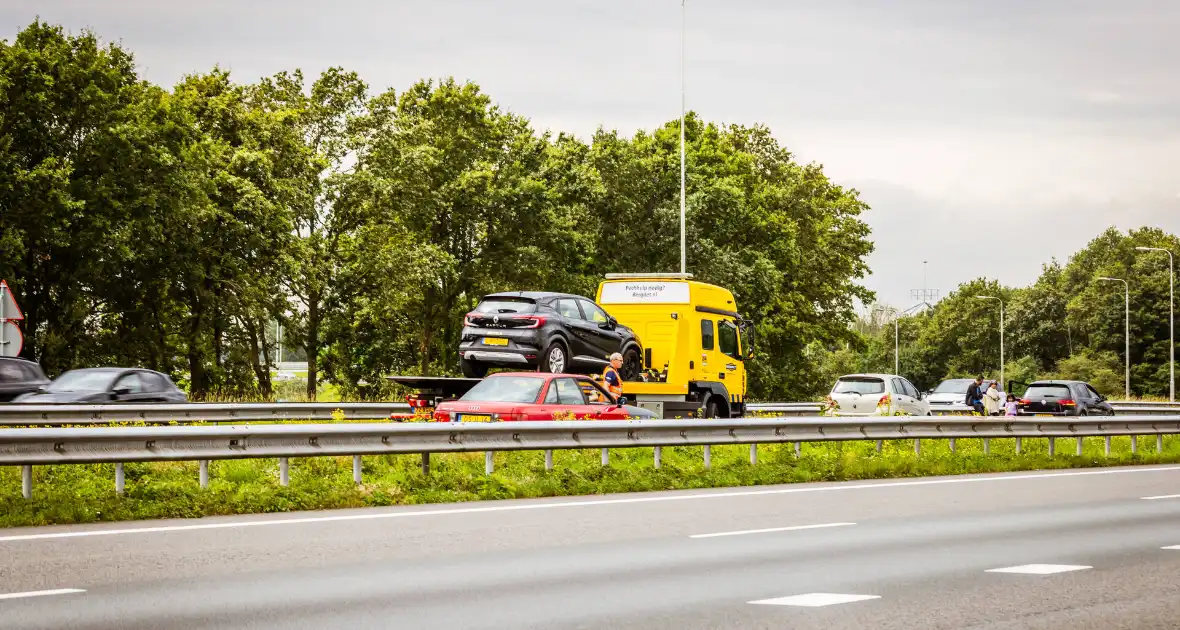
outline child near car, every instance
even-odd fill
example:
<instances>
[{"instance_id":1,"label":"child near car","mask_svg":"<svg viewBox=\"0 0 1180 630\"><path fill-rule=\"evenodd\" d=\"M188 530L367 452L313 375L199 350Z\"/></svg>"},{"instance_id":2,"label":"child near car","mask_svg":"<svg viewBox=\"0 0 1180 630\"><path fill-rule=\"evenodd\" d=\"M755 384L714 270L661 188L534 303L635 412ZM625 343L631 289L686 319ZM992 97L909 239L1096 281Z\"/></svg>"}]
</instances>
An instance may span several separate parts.
<instances>
[{"instance_id":1,"label":"child near car","mask_svg":"<svg viewBox=\"0 0 1180 630\"><path fill-rule=\"evenodd\" d=\"M1005 416L1017 416L1018 403L1014 394L1009 393L1006 402L1005 407L1006 411Z\"/></svg>"}]
</instances>

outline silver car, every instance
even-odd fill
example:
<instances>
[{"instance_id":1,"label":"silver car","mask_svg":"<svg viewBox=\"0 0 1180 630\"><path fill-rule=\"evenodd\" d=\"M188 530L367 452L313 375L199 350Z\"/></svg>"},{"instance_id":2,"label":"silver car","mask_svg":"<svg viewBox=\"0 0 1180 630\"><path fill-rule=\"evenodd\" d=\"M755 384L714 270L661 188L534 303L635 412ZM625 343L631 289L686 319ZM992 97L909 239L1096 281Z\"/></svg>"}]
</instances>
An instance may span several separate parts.
<instances>
[{"instance_id":1,"label":"silver car","mask_svg":"<svg viewBox=\"0 0 1180 630\"><path fill-rule=\"evenodd\" d=\"M970 384L975 380L971 378L962 378L960 379L948 379L941 382L927 397L931 412L936 415L962 414L973 413L973 409L964 402ZM985 380L981 386L982 391L986 392L992 381ZM1006 393L1000 390L1002 408L1006 398Z\"/></svg>"},{"instance_id":2,"label":"silver car","mask_svg":"<svg viewBox=\"0 0 1180 630\"><path fill-rule=\"evenodd\" d=\"M930 416L930 406L918 389L904 377L886 374L856 374L839 377L828 397L828 414L839 416L908 415Z\"/></svg>"}]
</instances>

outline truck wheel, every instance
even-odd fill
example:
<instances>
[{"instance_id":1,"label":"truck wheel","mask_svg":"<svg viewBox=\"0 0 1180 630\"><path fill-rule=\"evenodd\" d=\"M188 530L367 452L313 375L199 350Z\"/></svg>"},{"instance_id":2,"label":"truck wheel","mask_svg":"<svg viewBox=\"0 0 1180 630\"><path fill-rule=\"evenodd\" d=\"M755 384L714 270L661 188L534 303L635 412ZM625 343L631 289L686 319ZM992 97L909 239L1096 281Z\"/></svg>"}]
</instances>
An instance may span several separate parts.
<instances>
[{"instance_id":1,"label":"truck wheel","mask_svg":"<svg viewBox=\"0 0 1180 630\"><path fill-rule=\"evenodd\" d=\"M539 371L551 373L564 373L568 371L569 367L569 360L566 354L565 348L558 340L551 343L542 356L538 366Z\"/></svg>"},{"instance_id":2,"label":"truck wheel","mask_svg":"<svg viewBox=\"0 0 1180 630\"><path fill-rule=\"evenodd\" d=\"M460 363L462 374L467 378L484 378L487 374L489 368L487 365L474 361L470 361L466 359L460 358Z\"/></svg>"},{"instance_id":3,"label":"truck wheel","mask_svg":"<svg viewBox=\"0 0 1180 630\"><path fill-rule=\"evenodd\" d=\"M642 367L638 351L633 348L626 350L623 356L623 363L620 376L625 381L638 381Z\"/></svg>"},{"instance_id":4,"label":"truck wheel","mask_svg":"<svg viewBox=\"0 0 1180 630\"><path fill-rule=\"evenodd\" d=\"M721 408L720 403L716 400L714 396L710 396L706 403L704 417L707 418L721 418Z\"/></svg>"}]
</instances>

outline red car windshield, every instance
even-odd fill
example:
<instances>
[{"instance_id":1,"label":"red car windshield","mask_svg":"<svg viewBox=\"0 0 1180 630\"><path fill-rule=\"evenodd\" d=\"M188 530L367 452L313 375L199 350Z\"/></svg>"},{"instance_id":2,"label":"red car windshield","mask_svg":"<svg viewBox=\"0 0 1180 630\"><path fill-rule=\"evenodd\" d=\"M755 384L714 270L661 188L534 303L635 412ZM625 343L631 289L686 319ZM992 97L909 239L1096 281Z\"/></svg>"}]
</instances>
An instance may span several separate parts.
<instances>
[{"instance_id":1,"label":"red car windshield","mask_svg":"<svg viewBox=\"0 0 1180 630\"><path fill-rule=\"evenodd\" d=\"M516 376L493 376L485 379L476 385L459 399L460 401L482 402L535 403L545 382L544 378L538 377Z\"/></svg>"}]
</instances>

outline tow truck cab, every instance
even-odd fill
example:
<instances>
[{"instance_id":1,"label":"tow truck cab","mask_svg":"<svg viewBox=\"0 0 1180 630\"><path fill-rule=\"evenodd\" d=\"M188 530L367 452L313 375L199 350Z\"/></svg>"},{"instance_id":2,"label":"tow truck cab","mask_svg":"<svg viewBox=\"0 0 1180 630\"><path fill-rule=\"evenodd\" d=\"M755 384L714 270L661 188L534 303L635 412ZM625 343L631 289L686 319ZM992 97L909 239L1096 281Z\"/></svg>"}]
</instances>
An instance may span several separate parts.
<instances>
[{"instance_id":1,"label":"tow truck cab","mask_svg":"<svg viewBox=\"0 0 1180 630\"><path fill-rule=\"evenodd\" d=\"M732 292L721 287L692 280L692 274L609 274L599 286L595 300L621 323L629 327L642 339L644 348L642 380L623 382L623 392L631 400L665 418L688 417L739 417L744 414L747 386L745 360L752 357L746 333L753 330L739 313Z\"/></svg>"}]
</instances>

